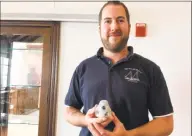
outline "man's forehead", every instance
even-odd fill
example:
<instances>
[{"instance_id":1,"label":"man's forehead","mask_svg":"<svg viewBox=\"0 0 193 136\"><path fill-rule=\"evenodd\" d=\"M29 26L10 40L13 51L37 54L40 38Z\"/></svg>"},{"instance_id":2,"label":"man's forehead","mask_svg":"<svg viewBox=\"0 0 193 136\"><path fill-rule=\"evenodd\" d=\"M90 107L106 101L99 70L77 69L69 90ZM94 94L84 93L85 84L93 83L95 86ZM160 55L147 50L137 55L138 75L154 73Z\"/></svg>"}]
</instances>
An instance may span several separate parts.
<instances>
[{"instance_id":1,"label":"man's forehead","mask_svg":"<svg viewBox=\"0 0 193 136\"><path fill-rule=\"evenodd\" d=\"M103 20L116 19L125 19L125 17L123 16L119 16L117 17L104 17Z\"/></svg>"},{"instance_id":2,"label":"man's forehead","mask_svg":"<svg viewBox=\"0 0 193 136\"><path fill-rule=\"evenodd\" d=\"M126 17L125 8L124 10L123 6L119 5L107 5L103 10L102 15L102 19L109 18L110 19L125 18Z\"/></svg>"}]
</instances>

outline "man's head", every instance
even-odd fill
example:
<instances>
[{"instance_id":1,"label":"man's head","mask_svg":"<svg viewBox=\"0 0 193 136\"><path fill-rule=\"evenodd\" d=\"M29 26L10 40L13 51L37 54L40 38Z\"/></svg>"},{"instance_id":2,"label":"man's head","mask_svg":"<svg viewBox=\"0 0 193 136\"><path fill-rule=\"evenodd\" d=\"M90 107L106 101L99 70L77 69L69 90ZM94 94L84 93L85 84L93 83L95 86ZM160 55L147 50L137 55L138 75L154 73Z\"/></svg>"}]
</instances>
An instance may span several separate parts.
<instances>
[{"instance_id":1,"label":"man's head","mask_svg":"<svg viewBox=\"0 0 193 136\"><path fill-rule=\"evenodd\" d=\"M32 73L36 71L37 70L33 67L31 67L30 69L30 73L31 71Z\"/></svg>"},{"instance_id":2,"label":"man's head","mask_svg":"<svg viewBox=\"0 0 193 136\"><path fill-rule=\"evenodd\" d=\"M102 7L99 13L99 28L101 39L105 49L111 52L112 52L116 53L121 51L127 46L127 42L129 37L130 29L130 18L128 10L126 6L122 3L118 1L109 1Z\"/></svg>"}]
</instances>

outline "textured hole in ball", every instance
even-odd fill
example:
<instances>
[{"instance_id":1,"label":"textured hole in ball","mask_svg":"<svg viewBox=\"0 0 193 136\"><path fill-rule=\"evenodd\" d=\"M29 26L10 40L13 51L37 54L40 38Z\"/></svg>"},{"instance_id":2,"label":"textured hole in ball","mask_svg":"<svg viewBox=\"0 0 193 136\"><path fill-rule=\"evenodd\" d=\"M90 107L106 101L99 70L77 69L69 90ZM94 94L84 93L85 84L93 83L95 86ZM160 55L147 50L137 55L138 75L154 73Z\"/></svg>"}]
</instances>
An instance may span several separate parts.
<instances>
[{"instance_id":1,"label":"textured hole in ball","mask_svg":"<svg viewBox=\"0 0 193 136\"><path fill-rule=\"evenodd\" d=\"M108 114L108 112L106 112L105 115L106 117Z\"/></svg>"},{"instance_id":2,"label":"textured hole in ball","mask_svg":"<svg viewBox=\"0 0 193 136\"><path fill-rule=\"evenodd\" d=\"M102 106L102 109L105 110L106 109L105 106Z\"/></svg>"}]
</instances>

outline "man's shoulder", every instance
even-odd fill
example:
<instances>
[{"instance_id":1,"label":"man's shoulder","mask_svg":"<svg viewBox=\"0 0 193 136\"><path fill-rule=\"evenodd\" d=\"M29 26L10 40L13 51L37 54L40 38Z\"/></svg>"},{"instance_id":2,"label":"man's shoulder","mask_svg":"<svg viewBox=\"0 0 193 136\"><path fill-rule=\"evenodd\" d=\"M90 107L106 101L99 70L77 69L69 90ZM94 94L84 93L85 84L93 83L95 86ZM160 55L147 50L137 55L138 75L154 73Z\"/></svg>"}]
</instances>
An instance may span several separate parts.
<instances>
[{"instance_id":1,"label":"man's shoulder","mask_svg":"<svg viewBox=\"0 0 193 136\"><path fill-rule=\"evenodd\" d=\"M136 60L141 64L145 66L152 67L160 67L156 64L158 63L156 63L152 60L148 58L143 56L136 53L133 54L135 55L133 55L135 60Z\"/></svg>"},{"instance_id":2,"label":"man's shoulder","mask_svg":"<svg viewBox=\"0 0 193 136\"><path fill-rule=\"evenodd\" d=\"M89 57L81 61L78 66L87 65L91 63L92 63L97 60L97 56L95 55L90 57Z\"/></svg>"},{"instance_id":3,"label":"man's shoulder","mask_svg":"<svg viewBox=\"0 0 193 136\"><path fill-rule=\"evenodd\" d=\"M98 59L96 55L89 57L83 60L78 64L77 69L76 67L77 72L79 72L86 69L87 67L92 65L96 63L94 62L98 60L96 59Z\"/></svg>"}]
</instances>

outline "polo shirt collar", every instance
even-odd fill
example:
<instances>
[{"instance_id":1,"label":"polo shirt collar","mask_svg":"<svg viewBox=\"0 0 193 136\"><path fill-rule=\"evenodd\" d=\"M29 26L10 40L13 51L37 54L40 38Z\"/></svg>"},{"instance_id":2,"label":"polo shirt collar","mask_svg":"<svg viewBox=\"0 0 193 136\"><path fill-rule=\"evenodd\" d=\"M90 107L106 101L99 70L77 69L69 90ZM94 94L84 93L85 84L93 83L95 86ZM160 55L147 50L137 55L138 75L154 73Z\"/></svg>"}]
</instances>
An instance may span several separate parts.
<instances>
[{"instance_id":1,"label":"polo shirt collar","mask_svg":"<svg viewBox=\"0 0 193 136\"><path fill-rule=\"evenodd\" d=\"M99 50L97 52L97 57L102 59L105 58L103 54L103 47L99 48ZM129 53L126 59L129 59L133 54L133 47L132 46L128 46L127 48Z\"/></svg>"}]
</instances>

